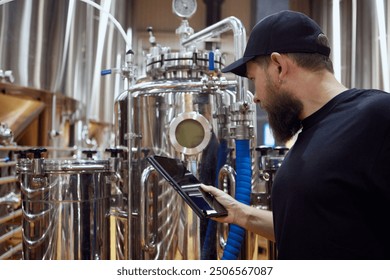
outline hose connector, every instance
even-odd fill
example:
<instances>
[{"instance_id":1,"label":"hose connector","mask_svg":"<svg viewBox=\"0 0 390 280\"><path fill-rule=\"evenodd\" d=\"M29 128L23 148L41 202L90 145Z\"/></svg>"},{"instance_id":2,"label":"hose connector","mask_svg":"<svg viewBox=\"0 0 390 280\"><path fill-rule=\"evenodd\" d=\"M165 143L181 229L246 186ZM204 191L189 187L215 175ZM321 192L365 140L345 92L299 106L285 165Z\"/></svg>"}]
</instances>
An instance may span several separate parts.
<instances>
[{"instance_id":1,"label":"hose connector","mask_svg":"<svg viewBox=\"0 0 390 280\"><path fill-rule=\"evenodd\" d=\"M232 122L231 133L231 137L239 140L250 139L254 137L253 115L254 111L253 105L246 102L237 102L231 105L231 111Z\"/></svg>"}]
</instances>

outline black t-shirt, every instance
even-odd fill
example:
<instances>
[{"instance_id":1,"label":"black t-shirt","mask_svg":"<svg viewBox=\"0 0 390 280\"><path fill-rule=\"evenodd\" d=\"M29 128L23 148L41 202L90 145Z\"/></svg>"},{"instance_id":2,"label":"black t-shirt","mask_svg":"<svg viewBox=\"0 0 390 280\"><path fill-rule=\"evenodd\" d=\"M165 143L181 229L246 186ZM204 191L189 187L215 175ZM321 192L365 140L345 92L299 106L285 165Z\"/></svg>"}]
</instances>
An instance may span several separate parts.
<instances>
[{"instance_id":1,"label":"black t-shirt","mask_svg":"<svg viewBox=\"0 0 390 280\"><path fill-rule=\"evenodd\" d=\"M302 121L303 128L295 143L286 156L276 175L272 191L274 225L279 259L390 259L390 95L381 91L352 89L341 93L312 115Z\"/></svg>"}]
</instances>

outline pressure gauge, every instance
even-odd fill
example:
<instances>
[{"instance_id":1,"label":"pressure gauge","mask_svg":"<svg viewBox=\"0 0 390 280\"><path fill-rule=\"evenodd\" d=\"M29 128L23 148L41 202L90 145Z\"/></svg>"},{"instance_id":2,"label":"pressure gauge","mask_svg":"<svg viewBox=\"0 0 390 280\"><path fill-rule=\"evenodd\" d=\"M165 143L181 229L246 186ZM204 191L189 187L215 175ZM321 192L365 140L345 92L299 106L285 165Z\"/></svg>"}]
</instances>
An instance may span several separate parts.
<instances>
[{"instance_id":1,"label":"pressure gauge","mask_svg":"<svg viewBox=\"0 0 390 280\"><path fill-rule=\"evenodd\" d=\"M173 0L172 9L173 7L173 12L180 17L184 18L188 18L192 16L195 12L197 8L197 4L196 0Z\"/></svg>"}]
</instances>

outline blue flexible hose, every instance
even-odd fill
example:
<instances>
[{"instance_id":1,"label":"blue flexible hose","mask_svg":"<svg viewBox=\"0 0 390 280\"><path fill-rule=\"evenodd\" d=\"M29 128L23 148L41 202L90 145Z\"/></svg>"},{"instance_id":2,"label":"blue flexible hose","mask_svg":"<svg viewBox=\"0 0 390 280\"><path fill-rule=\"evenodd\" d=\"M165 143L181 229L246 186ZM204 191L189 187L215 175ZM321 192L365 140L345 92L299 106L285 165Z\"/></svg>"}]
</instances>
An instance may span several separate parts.
<instances>
[{"instance_id":1,"label":"blue flexible hose","mask_svg":"<svg viewBox=\"0 0 390 280\"><path fill-rule=\"evenodd\" d=\"M238 201L248 205L250 204L251 184L252 173L251 166L250 149L249 144L249 140L236 140L236 184L236 188L235 199ZM228 238L224 251L222 258L222 260L235 260L238 258L245 235L245 231L242 227L232 224L229 231Z\"/></svg>"}]
</instances>

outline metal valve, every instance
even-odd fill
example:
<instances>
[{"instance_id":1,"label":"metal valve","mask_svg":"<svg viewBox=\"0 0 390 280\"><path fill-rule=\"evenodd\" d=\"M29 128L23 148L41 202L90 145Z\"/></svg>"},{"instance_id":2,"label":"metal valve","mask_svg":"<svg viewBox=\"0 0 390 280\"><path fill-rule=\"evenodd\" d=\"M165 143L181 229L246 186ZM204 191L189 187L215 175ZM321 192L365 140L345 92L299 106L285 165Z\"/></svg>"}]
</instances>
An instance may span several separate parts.
<instances>
[{"instance_id":1,"label":"metal valve","mask_svg":"<svg viewBox=\"0 0 390 280\"><path fill-rule=\"evenodd\" d=\"M263 145L260 146L255 148L256 151L260 152L260 154L261 156L268 155L268 154L272 149L272 147Z\"/></svg>"},{"instance_id":2,"label":"metal valve","mask_svg":"<svg viewBox=\"0 0 390 280\"><path fill-rule=\"evenodd\" d=\"M96 150L83 150L82 153L85 154L87 159L92 159L94 154L98 153L97 152Z\"/></svg>"},{"instance_id":3,"label":"metal valve","mask_svg":"<svg viewBox=\"0 0 390 280\"><path fill-rule=\"evenodd\" d=\"M47 149L45 148L38 148L34 149L30 149L26 151L26 154L30 154L29 153L33 154L34 159L39 159L43 157L43 153L47 152Z\"/></svg>"},{"instance_id":4,"label":"metal valve","mask_svg":"<svg viewBox=\"0 0 390 280\"><path fill-rule=\"evenodd\" d=\"M286 154L289 149L290 148L288 148L285 146L277 146L274 148L277 152L278 150L278 155L282 156L286 155Z\"/></svg>"},{"instance_id":5,"label":"metal valve","mask_svg":"<svg viewBox=\"0 0 390 280\"><path fill-rule=\"evenodd\" d=\"M27 157L28 151L30 150L21 150L16 153L19 155L19 159L26 159Z\"/></svg>"},{"instance_id":6,"label":"metal valve","mask_svg":"<svg viewBox=\"0 0 390 280\"><path fill-rule=\"evenodd\" d=\"M117 158L119 154L120 155L123 155L124 151L124 149L120 148L108 148L104 151L111 153L110 156L110 157L115 158Z\"/></svg>"}]
</instances>

